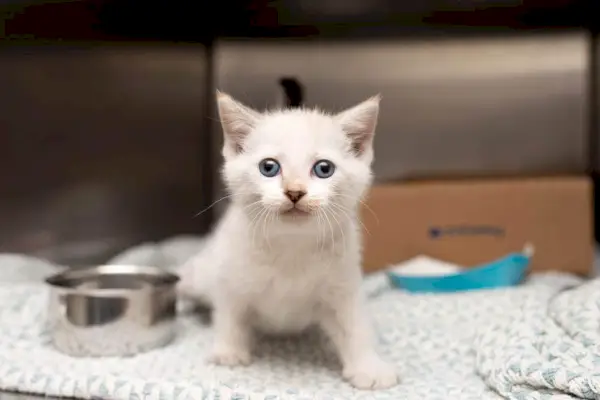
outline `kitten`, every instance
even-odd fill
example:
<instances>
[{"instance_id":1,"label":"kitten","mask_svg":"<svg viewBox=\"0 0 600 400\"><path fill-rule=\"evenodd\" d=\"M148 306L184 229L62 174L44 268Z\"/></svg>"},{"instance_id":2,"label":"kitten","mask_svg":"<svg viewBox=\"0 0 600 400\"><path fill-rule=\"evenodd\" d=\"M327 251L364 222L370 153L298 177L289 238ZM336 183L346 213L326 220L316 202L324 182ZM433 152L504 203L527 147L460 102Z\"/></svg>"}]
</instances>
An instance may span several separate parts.
<instances>
[{"instance_id":1,"label":"kitten","mask_svg":"<svg viewBox=\"0 0 600 400\"><path fill-rule=\"evenodd\" d=\"M212 306L215 335L215 342L210 360L216 364L232 366L250 364L253 333L257 330L266 333L284 334L297 333L317 324L331 338L343 365L343 375L354 387L378 389L391 387L397 383L396 370L375 352L372 330L363 307L359 205L371 182L372 145L378 114L380 97L374 97L336 115L327 115L317 110L293 109L260 113L241 104L226 94L217 92L218 108L224 134L224 163L222 174L232 200L224 216L200 253L183 266L180 294Z\"/></svg>"}]
</instances>

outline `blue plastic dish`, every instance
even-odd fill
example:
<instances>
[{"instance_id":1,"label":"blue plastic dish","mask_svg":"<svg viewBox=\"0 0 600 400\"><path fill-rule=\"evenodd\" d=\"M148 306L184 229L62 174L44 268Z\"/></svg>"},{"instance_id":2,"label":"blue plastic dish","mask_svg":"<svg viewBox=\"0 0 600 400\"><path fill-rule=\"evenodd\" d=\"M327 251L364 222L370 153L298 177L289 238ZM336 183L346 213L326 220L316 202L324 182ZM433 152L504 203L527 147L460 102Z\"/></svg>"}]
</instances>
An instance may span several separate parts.
<instances>
[{"instance_id":1,"label":"blue plastic dish","mask_svg":"<svg viewBox=\"0 0 600 400\"><path fill-rule=\"evenodd\" d=\"M388 277L393 286L411 292L421 293L426 292L455 292L472 290L508 287L518 285L526 275L533 249L527 249L522 253L512 253L493 262L470 268L460 272L447 275L435 276L409 276L396 273L392 271L387 272Z\"/></svg>"}]
</instances>

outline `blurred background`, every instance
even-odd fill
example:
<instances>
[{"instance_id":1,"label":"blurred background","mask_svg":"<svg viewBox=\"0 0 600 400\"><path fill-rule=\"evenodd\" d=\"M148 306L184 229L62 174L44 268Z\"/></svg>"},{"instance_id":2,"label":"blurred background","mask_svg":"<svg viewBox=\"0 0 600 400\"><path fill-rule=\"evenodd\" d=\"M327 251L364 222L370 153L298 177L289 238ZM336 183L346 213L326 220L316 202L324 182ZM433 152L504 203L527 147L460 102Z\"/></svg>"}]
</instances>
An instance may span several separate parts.
<instances>
[{"instance_id":1,"label":"blurred background","mask_svg":"<svg viewBox=\"0 0 600 400\"><path fill-rule=\"evenodd\" d=\"M317 105L338 111L377 93L383 93L374 169L378 183L408 180L570 175L594 178L600 168L599 45L595 18L598 8L592 1L550 0L236 0L212 2L108 0L27 2L18 0L0 0L0 251L29 253L68 265L81 265L104 261L126 247L175 235L205 233L215 218L214 209L193 217L219 197L220 132L214 109L214 91L216 87L257 108L276 105Z\"/></svg>"}]
</instances>

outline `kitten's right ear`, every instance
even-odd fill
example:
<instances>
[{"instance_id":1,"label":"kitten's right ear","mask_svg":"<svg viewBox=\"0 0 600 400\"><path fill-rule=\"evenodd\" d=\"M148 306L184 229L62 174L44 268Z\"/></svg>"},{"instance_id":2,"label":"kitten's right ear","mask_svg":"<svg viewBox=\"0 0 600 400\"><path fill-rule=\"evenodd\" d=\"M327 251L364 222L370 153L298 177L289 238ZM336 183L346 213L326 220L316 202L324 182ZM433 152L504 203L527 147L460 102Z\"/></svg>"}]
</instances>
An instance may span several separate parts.
<instances>
[{"instance_id":1,"label":"kitten's right ear","mask_svg":"<svg viewBox=\"0 0 600 400\"><path fill-rule=\"evenodd\" d=\"M249 133L253 130L261 116L258 112L248 107L237 101L230 96L217 90L216 94L219 117L221 122L224 135L225 146L235 154L239 154L244 150L243 145L245 140Z\"/></svg>"},{"instance_id":2,"label":"kitten's right ear","mask_svg":"<svg viewBox=\"0 0 600 400\"><path fill-rule=\"evenodd\" d=\"M351 149L357 156L361 156L366 153L371 149L379 112L379 107L381 96L376 95L357 105L340 113L335 117L342 127L350 141Z\"/></svg>"}]
</instances>

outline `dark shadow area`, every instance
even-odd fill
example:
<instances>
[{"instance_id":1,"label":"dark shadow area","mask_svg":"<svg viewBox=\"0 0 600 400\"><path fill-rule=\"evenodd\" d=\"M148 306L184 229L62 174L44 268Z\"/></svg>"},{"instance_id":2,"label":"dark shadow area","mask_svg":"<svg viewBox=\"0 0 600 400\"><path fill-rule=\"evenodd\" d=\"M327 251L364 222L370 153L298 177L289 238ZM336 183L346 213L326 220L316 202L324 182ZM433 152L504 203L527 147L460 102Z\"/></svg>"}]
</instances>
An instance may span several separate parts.
<instances>
[{"instance_id":1,"label":"dark shadow area","mask_svg":"<svg viewBox=\"0 0 600 400\"><path fill-rule=\"evenodd\" d=\"M514 31L535 30L551 30L580 27L589 22L589 6L585 1L563 0L501 0L491 1L459 0L445 1L423 0L379 0L373 1L351 0L275 0L233 0L224 2L159 0L152 2L133 0L87 0L83 1L56 1L36 2L12 1L0 3L0 9L4 10L4 36L13 40L37 38L71 40L165 40L206 42L215 37L326 37L343 39L365 37L389 37L421 35L504 34Z\"/></svg>"}]
</instances>

